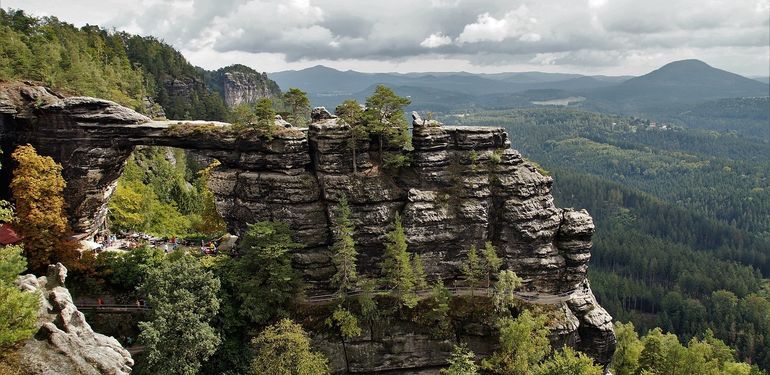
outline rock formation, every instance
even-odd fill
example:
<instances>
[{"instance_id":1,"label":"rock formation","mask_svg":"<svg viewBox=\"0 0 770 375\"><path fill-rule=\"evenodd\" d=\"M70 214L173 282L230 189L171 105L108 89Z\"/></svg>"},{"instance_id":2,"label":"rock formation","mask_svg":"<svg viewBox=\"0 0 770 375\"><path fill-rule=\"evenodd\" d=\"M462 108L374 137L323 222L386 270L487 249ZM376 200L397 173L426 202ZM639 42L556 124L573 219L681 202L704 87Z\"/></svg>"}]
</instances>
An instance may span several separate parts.
<instances>
[{"instance_id":1,"label":"rock formation","mask_svg":"<svg viewBox=\"0 0 770 375\"><path fill-rule=\"evenodd\" d=\"M34 86L24 85L5 89L0 96L0 129L5 147L28 142L63 164L67 199L75 228L84 232L93 231L103 220L105 207L124 162L135 145L161 145L191 149L219 160L222 165L212 172L209 185L215 195L218 209L235 235L241 232L247 224L262 220L286 221L304 247L293 254L296 268L302 272L310 291L329 290L328 280L335 270L330 260L331 224L343 195L350 201L361 274L377 274L383 251L383 241L396 213L402 214L410 252L420 253L430 278L443 278L447 284L462 279L459 266L471 245L483 246L484 241L492 241L505 265L526 280L524 290L552 295L574 292L572 300L559 304L566 318L554 329L562 339L607 364L615 348L610 315L594 299L586 280L594 224L586 211L557 208L550 192L553 179L542 174L520 156L502 128L447 126L414 115L411 152L386 146L387 155L403 154L410 164L392 170L378 164L378 141L356 143L358 173L353 173L349 125L324 110L315 110L307 135L294 128L283 128L269 139L230 132L225 124L180 124L173 121L155 122L111 102L90 98L63 98ZM391 351L399 345L385 345Z\"/></svg>"},{"instance_id":2,"label":"rock formation","mask_svg":"<svg viewBox=\"0 0 770 375\"><path fill-rule=\"evenodd\" d=\"M281 92L277 84L268 78L266 73L259 73L248 67L241 65L233 65L218 70L212 73L213 79L210 84L219 90L225 102L228 107L233 107L243 103L254 103L263 98L273 98L280 97Z\"/></svg>"},{"instance_id":3,"label":"rock formation","mask_svg":"<svg viewBox=\"0 0 770 375\"><path fill-rule=\"evenodd\" d=\"M19 277L18 284L23 291L40 294L40 310L38 316L39 330L35 336L25 342L19 351L21 365L25 374L35 375L81 374L86 375L98 375L102 374L117 375L130 374L134 362L129 354L116 339L96 333L91 328L80 311L76 307L68 290L63 286L68 272L65 267L59 263L49 267L47 276L37 278L32 274Z\"/></svg>"}]
</instances>

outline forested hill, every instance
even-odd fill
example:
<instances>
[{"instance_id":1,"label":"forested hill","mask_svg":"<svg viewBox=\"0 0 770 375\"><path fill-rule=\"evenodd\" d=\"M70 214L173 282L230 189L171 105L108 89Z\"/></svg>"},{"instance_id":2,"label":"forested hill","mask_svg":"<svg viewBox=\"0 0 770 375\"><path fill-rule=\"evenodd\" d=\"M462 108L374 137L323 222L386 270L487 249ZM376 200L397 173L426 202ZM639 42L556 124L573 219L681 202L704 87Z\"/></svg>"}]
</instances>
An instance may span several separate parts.
<instances>
[{"instance_id":1,"label":"forested hill","mask_svg":"<svg viewBox=\"0 0 770 375\"><path fill-rule=\"evenodd\" d=\"M597 226L590 268L592 285L601 303L620 321L630 320L643 329L659 326L687 340L708 328L738 350L739 357L770 369L770 297L767 285L770 267L770 148L766 142L715 132L673 127L653 127L637 119L564 109L533 109L482 112L459 118L464 124L506 126L515 149L540 164L555 177L554 194L560 206L586 208L594 216Z\"/></svg>"},{"instance_id":2,"label":"forested hill","mask_svg":"<svg viewBox=\"0 0 770 375\"><path fill-rule=\"evenodd\" d=\"M0 79L16 79L35 80L78 95L84 95L110 99L151 116L165 115L169 118L186 119L227 120L229 115L223 96L216 88L208 85L204 77L208 72L193 66L174 48L156 38L139 36L121 32L111 32L95 26L76 27L52 17L35 18L19 10L0 10L0 69Z\"/></svg>"}]
</instances>

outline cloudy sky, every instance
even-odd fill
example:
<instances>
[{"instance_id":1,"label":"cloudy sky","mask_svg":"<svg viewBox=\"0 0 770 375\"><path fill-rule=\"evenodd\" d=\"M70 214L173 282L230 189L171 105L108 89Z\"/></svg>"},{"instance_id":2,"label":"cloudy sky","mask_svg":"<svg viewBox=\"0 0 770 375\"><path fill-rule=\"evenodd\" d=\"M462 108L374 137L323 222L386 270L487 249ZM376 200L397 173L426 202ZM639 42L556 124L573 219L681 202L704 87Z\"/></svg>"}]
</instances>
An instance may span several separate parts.
<instances>
[{"instance_id":1,"label":"cloudy sky","mask_svg":"<svg viewBox=\"0 0 770 375\"><path fill-rule=\"evenodd\" d=\"M480 72L529 71L568 72L594 74L643 74L673 60L696 57L716 67L751 76L770 76L770 0L376 0L82 0L0 0L3 7L22 9L36 15L53 15L79 26L88 23L160 38L181 50L192 63L210 69L239 62L267 72L302 68L320 64L342 69L365 71L467 71Z\"/></svg>"}]
</instances>

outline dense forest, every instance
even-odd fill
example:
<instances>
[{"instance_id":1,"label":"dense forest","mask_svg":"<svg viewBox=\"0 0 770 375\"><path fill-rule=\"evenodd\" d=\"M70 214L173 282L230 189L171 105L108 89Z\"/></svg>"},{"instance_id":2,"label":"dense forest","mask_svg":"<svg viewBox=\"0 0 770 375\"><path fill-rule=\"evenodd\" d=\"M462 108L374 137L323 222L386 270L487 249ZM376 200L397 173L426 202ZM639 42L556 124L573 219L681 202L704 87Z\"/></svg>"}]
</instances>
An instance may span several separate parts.
<instances>
[{"instance_id":1,"label":"dense forest","mask_svg":"<svg viewBox=\"0 0 770 375\"><path fill-rule=\"evenodd\" d=\"M649 121L563 109L533 109L482 112L461 118L463 124L502 125L508 130L513 146L548 170L555 178L554 195L561 206L587 208L598 224L590 270L592 284L601 304L620 321L632 321L642 332L657 326L677 334L684 342L708 328L738 350L739 357L768 368L770 364L770 298L767 278L770 274L770 181L770 148L766 142L725 133L675 127L650 127Z\"/></svg>"},{"instance_id":2,"label":"dense forest","mask_svg":"<svg viewBox=\"0 0 770 375\"><path fill-rule=\"evenodd\" d=\"M188 119L227 120L229 112L219 94L204 84L204 73L190 64L180 53L167 44L152 37L143 37L121 32L110 32L96 26L86 26L79 28L53 17L38 18L30 16L19 10L8 11L0 9L0 38L4 41L0 46L0 79L22 79L39 81L56 88L79 94L109 99L151 116L165 113L169 118Z\"/></svg>"}]
</instances>

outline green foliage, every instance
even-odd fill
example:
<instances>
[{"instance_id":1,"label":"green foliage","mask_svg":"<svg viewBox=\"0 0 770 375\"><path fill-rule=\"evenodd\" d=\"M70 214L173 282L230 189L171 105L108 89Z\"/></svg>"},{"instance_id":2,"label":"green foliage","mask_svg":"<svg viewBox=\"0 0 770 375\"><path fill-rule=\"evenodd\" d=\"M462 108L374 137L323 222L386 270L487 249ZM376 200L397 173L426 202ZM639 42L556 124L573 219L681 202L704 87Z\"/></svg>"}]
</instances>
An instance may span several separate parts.
<instances>
[{"instance_id":1,"label":"green foliage","mask_svg":"<svg viewBox=\"0 0 770 375\"><path fill-rule=\"evenodd\" d=\"M163 237L180 236L185 237L221 235L225 229L225 223L216 211L213 194L206 185L210 172L210 167L197 171L192 170L183 150L160 147L144 147L136 150L128 160L115 192L109 204L112 229L120 231L137 231Z\"/></svg>"},{"instance_id":2,"label":"green foliage","mask_svg":"<svg viewBox=\"0 0 770 375\"><path fill-rule=\"evenodd\" d=\"M498 257L496 249L490 241L486 241L482 254L483 258L483 266L486 274L487 282L487 288L491 287L491 281L492 275L497 274L502 266L502 260Z\"/></svg>"},{"instance_id":3,"label":"green foliage","mask_svg":"<svg viewBox=\"0 0 770 375\"><path fill-rule=\"evenodd\" d=\"M561 351L559 351L552 357L536 367L533 373L535 375L603 375L602 368L594 364L593 359L582 353L576 352L572 349L568 347L564 347Z\"/></svg>"},{"instance_id":4,"label":"green foliage","mask_svg":"<svg viewBox=\"0 0 770 375\"><path fill-rule=\"evenodd\" d=\"M669 374L674 375L697 374L711 374L715 375L728 374L759 374L760 372L747 364L735 361L733 350L728 347L721 341L715 338L711 332L707 330L701 339L693 338L686 346L681 344L675 335L663 333L659 328L653 329L640 339L636 335L631 324L617 324L616 328L619 333L618 347L615 358L612 363L612 369L619 374ZM622 355L618 360L617 355Z\"/></svg>"},{"instance_id":5,"label":"green foliage","mask_svg":"<svg viewBox=\"0 0 770 375\"><path fill-rule=\"evenodd\" d=\"M386 137L391 145L400 148L407 148L409 141L408 125L404 115L404 108L412 102L409 99L397 96L391 89L379 84L372 95L366 99L366 109L364 113L364 121L370 133L378 136L379 144L380 163L383 164L383 145Z\"/></svg>"},{"instance_id":6,"label":"green foliage","mask_svg":"<svg viewBox=\"0 0 770 375\"><path fill-rule=\"evenodd\" d=\"M409 156L401 153L387 153L383 160L383 168L387 169L396 170L402 167L407 166L412 162Z\"/></svg>"},{"instance_id":7,"label":"green foliage","mask_svg":"<svg viewBox=\"0 0 770 375\"><path fill-rule=\"evenodd\" d=\"M339 305L331 317L326 319L326 324L331 327L336 327L344 339L349 339L361 335L362 332L357 319L350 311Z\"/></svg>"},{"instance_id":8,"label":"green foliage","mask_svg":"<svg viewBox=\"0 0 770 375\"><path fill-rule=\"evenodd\" d=\"M614 373L618 375L633 375L638 367L639 360L643 347L639 340L638 335L632 323L623 324L619 322L615 324L614 329L617 341L617 348L612 360L611 366L614 370Z\"/></svg>"},{"instance_id":9,"label":"green foliage","mask_svg":"<svg viewBox=\"0 0 770 375\"><path fill-rule=\"evenodd\" d=\"M291 123L295 126L300 127L306 124L308 120L310 108L310 102L307 96L307 93L297 88L290 88L283 96L284 103L289 106L291 115Z\"/></svg>"},{"instance_id":10,"label":"green foliage","mask_svg":"<svg viewBox=\"0 0 770 375\"><path fill-rule=\"evenodd\" d=\"M203 269L197 259L188 255L183 255L177 259L164 261L159 267L149 269L145 279L140 288L141 293L146 296L147 303L153 307L149 321L140 322L140 342L145 346L143 372L155 374L197 374L203 362L212 355L221 341L210 324L211 319L219 312L220 301L217 297L220 287L220 282L212 272Z\"/></svg>"},{"instance_id":11,"label":"green foliage","mask_svg":"<svg viewBox=\"0 0 770 375\"><path fill-rule=\"evenodd\" d=\"M287 307L299 290L299 277L292 268L290 251L301 246L292 240L291 231L285 223L265 221L249 224L238 245L239 256L226 263L221 275L239 306L239 315L252 324L263 324L274 318L288 315Z\"/></svg>"},{"instance_id":12,"label":"green foliage","mask_svg":"<svg viewBox=\"0 0 770 375\"><path fill-rule=\"evenodd\" d=\"M418 298L415 292L416 282L413 265L410 260L410 255L407 248L406 238L401 220L400 215L396 214L393 230L387 233L386 237L385 252L385 256L382 265L383 282L392 289L393 295L400 299L404 306L411 308L417 305Z\"/></svg>"},{"instance_id":13,"label":"green foliage","mask_svg":"<svg viewBox=\"0 0 770 375\"><path fill-rule=\"evenodd\" d=\"M275 133L275 111L271 100L267 98L262 98L257 101L254 110L255 123L253 124L254 128L269 136Z\"/></svg>"},{"instance_id":14,"label":"green foliage","mask_svg":"<svg viewBox=\"0 0 770 375\"><path fill-rule=\"evenodd\" d=\"M123 291L130 292L135 290L145 279L149 271L162 265L164 258L164 254L162 250L149 246L143 246L124 253L118 252L104 252L98 255L97 260L97 270L99 270L102 277L113 287Z\"/></svg>"},{"instance_id":15,"label":"green foliage","mask_svg":"<svg viewBox=\"0 0 770 375\"><path fill-rule=\"evenodd\" d=\"M353 238L354 227L350 217L351 213L349 205L346 197L341 197L339 204L339 212L334 221L335 229L335 241L332 247L332 261L336 268L336 272L331 279L332 285L338 288L338 292L342 295L355 288L358 277L356 269L357 252L355 248L355 242Z\"/></svg>"},{"instance_id":16,"label":"green foliage","mask_svg":"<svg viewBox=\"0 0 770 375\"><path fill-rule=\"evenodd\" d=\"M415 287L418 290L423 290L428 288L427 276L424 267L420 254L412 254L411 264L413 271Z\"/></svg>"},{"instance_id":17,"label":"green foliage","mask_svg":"<svg viewBox=\"0 0 770 375\"><path fill-rule=\"evenodd\" d=\"M475 245L471 245L469 250L467 259L461 265L461 270L466 279L466 281L470 287L475 289L477 287L480 280L483 276L485 272L484 268L479 258L477 249Z\"/></svg>"},{"instance_id":18,"label":"green foliage","mask_svg":"<svg viewBox=\"0 0 770 375\"><path fill-rule=\"evenodd\" d=\"M26 269L26 260L22 255L22 248L18 246L0 246L0 300L4 302L0 306L0 349L4 349L32 336L36 330L39 297L36 293L22 292L15 283L17 276Z\"/></svg>"},{"instance_id":19,"label":"green foliage","mask_svg":"<svg viewBox=\"0 0 770 375\"><path fill-rule=\"evenodd\" d=\"M519 277L511 270L504 270L499 272L497 281L493 290L493 301L495 306L498 311L503 311L515 305L517 301L514 293L522 284L523 280Z\"/></svg>"},{"instance_id":20,"label":"green foliage","mask_svg":"<svg viewBox=\"0 0 770 375\"><path fill-rule=\"evenodd\" d=\"M528 310L524 310L515 320L508 317L500 318L498 322L500 333L500 349L482 361L482 368L487 371L496 374L527 375L534 371L538 363L550 353L551 349L548 337L549 331L545 324L546 320L546 315L532 315Z\"/></svg>"},{"instance_id":21,"label":"green foliage","mask_svg":"<svg viewBox=\"0 0 770 375\"><path fill-rule=\"evenodd\" d=\"M734 135L673 127L664 130L647 128L648 123L639 119L563 109L529 109L480 112L462 119L468 125L503 124L512 139L519 139L517 149L550 170L556 182L553 193L559 206L586 208L593 215L597 228L589 273L593 289L602 305L617 319L633 321L642 333L656 326L677 334L685 342L710 327L718 337L737 349L739 357L770 369L767 351L758 349L769 347L767 321L749 310L763 311L768 299L762 290L770 271L770 231L766 223L770 205L770 191L767 187L770 153L767 143ZM736 302L715 304L714 293L721 290L734 294Z\"/></svg>"},{"instance_id":22,"label":"green foliage","mask_svg":"<svg viewBox=\"0 0 770 375\"><path fill-rule=\"evenodd\" d=\"M310 341L302 327L288 319L284 319L279 322L266 328L252 341L255 351L255 355L251 366L252 374L259 375L267 374L284 375L322 375L331 373L326 360L322 354L310 351Z\"/></svg>"},{"instance_id":23,"label":"green foliage","mask_svg":"<svg viewBox=\"0 0 770 375\"><path fill-rule=\"evenodd\" d=\"M358 148L358 144L363 141L369 141L370 133L364 121L364 112L360 104L355 99L348 99L335 108L335 114L347 123L351 128L351 135L348 142L348 146L352 152L352 160L354 173L357 173L357 166L356 153Z\"/></svg>"},{"instance_id":24,"label":"green foliage","mask_svg":"<svg viewBox=\"0 0 770 375\"><path fill-rule=\"evenodd\" d=\"M428 327L432 327L433 334L438 337L448 337L451 333L451 321L449 317L452 294L446 287L441 279L438 279L431 289L430 297L428 301L429 305L429 310L424 314L424 318Z\"/></svg>"},{"instance_id":25,"label":"green foliage","mask_svg":"<svg viewBox=\"0 0 770 375\"><path fill-rule=\"evenodd\" d=\"M143 97L148 94L144 84L145 76L141 70L134 67L128 58L120 36L116 34L110 34L103 30L93 26L85 26L79 29L54 17L35 18L27 15L21 10L0 10L0 37L4 42L0 48L0 79L28 79L40 81L52 86L85 95L106 98L136 109L140 109Z\"/></svg>"},{"instance_id":26,"label":"green foliage","mask_svg":"<svg viewBox=\"0 0 770 375\"><path fill-rule=\"evenodd\" d=\"M440 374L443 375L478 375L478 368L475 362L475 355L472 351L468 349L466 345L462 344L463 345L455 345L452 351L450 358L448 359L449 367L445 369L441 369Z\"/></svg>"}]
</instances>

